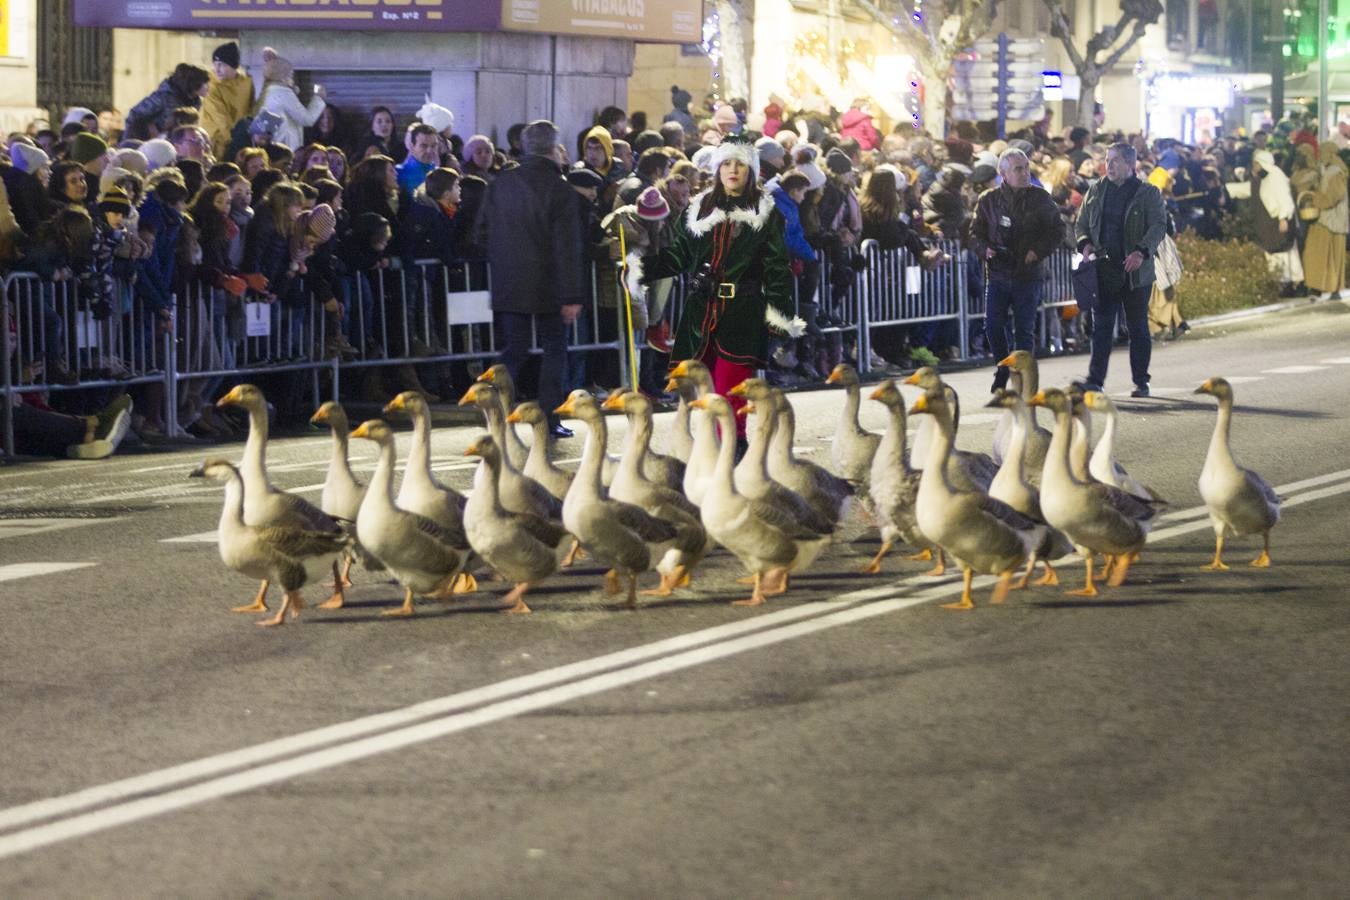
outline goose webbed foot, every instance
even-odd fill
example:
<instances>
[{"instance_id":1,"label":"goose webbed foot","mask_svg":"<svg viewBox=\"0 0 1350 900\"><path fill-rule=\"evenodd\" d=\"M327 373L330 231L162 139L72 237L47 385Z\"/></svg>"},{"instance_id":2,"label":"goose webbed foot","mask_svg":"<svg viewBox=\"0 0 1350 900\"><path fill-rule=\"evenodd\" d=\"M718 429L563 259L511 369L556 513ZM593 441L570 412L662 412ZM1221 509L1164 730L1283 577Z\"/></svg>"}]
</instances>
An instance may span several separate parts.
<instances>
[{"instance_id":1,"label":"goose webbed foot","mask_svg":"<svg viewBox=\"0 0 1350 900\"><path fill-rule=\"evenodd\" d=\"M754 590L750 598L733 601L731 605L740 606L749 606L762 605L765 601L766 597L762 589L762 583L763 579L760 573L756 572L752 578L754 585ZM770 570L770 575L781 570Z\"/></svg>"},{"instance_id":2,"label":"goose webbed foot","mask_svg":"<svg viewBox=\"0 0 1350 900\"><path fill-rule=\"evenodd\" d=\"M931 561L934 557L931 548L926 548L918 553L907 556L905 559L915 561Z\"/></svg>"},{"instance_id":3,"label":"goose webbed foot","mask_svg":"<svg viewBox=\"0 0 1350 900\"><path fill-rule=\"evenodd\" d=\"M531 585L527 583L518 583L503 599L503 607L500 611L504 614L529 614L533 611L523 600L524 595Z\"/></svg>"},{"instance_id":4,"label":"goose webbed foot","mask_svg":"<svg viewBox=\"0 0 1350 900\"><path fill-rule=\"evenodd\" d=\"M403 604L397 608L383 611L382 615L388 617L395 617L404 618L413 616L414 612L413 603L413 591L409 588L405 588L405 596Z\"/></svg>"},{"instance_id":5,"label":"goose webbed foot","mask_svg":"<svg viewBox=\"0 0 1350 900\"><path fill-rule=\"evenodd\" d=\"M266 612L270 609L265 602L265 598L270 582L264 580L261 584L257 594L252 602L248 604L233 607L231 611L237 613Z\"/></svg>"},{"instance_id":6,"label":"goose webbed foot","mask_svg":"<svg viewBox=\"0 0 1350 900\"><path fill-rule=\"evenodd\" d=\"M662 574L659 587L642 591L641 596L670 596L676 588L682 586L681 582L687 584L688 580L687 568L682 565L676 567L668 574Z\"/></svg>"},{"instance_id":7,"label":"goose webbed foot","mask_svg":"<svg viewBox=\"0 0 1350 900\"><path fill-rule=\"evenodd\" d=\"M1095 585L1094 578L1094 563L1092 554L1087 554L1084 556L1086 577L1085 585L1082 589L1066 591L1066 595L1070 596L1091 597L1095 597L1100 594Z\"/></svg>"},{"instance_id":8,"label":"goose webbed foot","mask_svg":"<svg viewBox=\"0 0 1350 900\"><path fill-rule=\"evenodd\" d=\"M946 573L945 554L940 548L936 553L936 558L937 562L933 568L923 574L929 577L940 577Z\"/></svg>"},{"instance_id":9,"label":"goose webbed foot","mask_svg":"<svg viewBox=\"0 0 1350 900\"><path fill-rule=\"evenodd\" d=\"M956 610L968 610L974 608L972 590L973 576L974 574L972 569L966 568L963 571L963 590L961 598L957 601L945 604L941 604L941 608Z\"/></svg>"},{"instance_id":10,"label":"goose webbed foot","mask_svg":"<svg viewBox=\"0 0 1350 900\"><path fill-rule=\"evenodd\" d=\"M999 579L992 592L991 599L992 604L1001 604L1005 602L1011 589L1011 585L1012 571L1001 573ZM1025 576L1022 581L1025 582Z\"/></svg>"},{"instance_id":11,"label":"goose webbed foot","mask_svg":"<svg viewBox=\"0 0 1350 900\"><path fill-rule=\"evenodd\" d=\"M282 605L274 616L254 623L261 627L272 627L284 624L287 618L294 620L299 618L299 612L305 607L298 591L294 592L286 592L283 596Z\"/></svg>"},{"instance_id":12,"label":"goose webbed foot","mask_svg":"<svg viewBox=\"0 0 1350 900\"><path fill-rule=\"evenodd\" d=\"M1049 562L1042 561L1045 571L1041 578L1032 583L1037 586L1054 586L1060 583L1056 572Z\"/></svg>"},{"instance_id":13,"label":"goose webbed foot","mask_svg":"<svg viewBox=\"0 0 1350 900\"><path fill-rule=\"evenodd\" d=\"M1113 562L1107 582L1110 586L1115 587L1121 586L1124 582L1132 562L1136 554L1126 553L1114 557Z\"/></svg>"},{"instance_id":14,"label":"goose webbed foot","mask_svg":"<svg viewBox=\"0 0 1350 900\"><path fill-rule=\"evenodd\" d=\"M616 595L620 593L622 588L619 574L615 569L611 569L604 574L604 593L608 595Z\"/></svg>"},{"instance_id":15,"label":"goose webbed foot","mask_svg":"<svg viewBox=\"0 0 1350 900\"><path fill-rule=\"evenodd\" d=\"M1264 540L1264 545L1261 554L1249 564L1251 567L1262 568L1268 568L1271 564L1271 560L1269 552L1269 532L1265 532L1263 536Z\"/></svg>"},{"instance_id":16,"label":"goose webbed foot","mask_svg":"<svg viewBox=\"0 0 1350 900\"><path fill-rule=\"evenodd\" d=\"M345 574L339 574L338 565L335 561L333 565L334 577L334 592L329 598L317 605L318 609L330 610L342 608L345 602L344 587L350 585L350 581L346 579Z\"/></svg>"},{"instance_id":17,"label":"goose webbed foot","mask_svg":"<svg viewBox=\"0 0 1350 900\"><path fill-rule=\"evenodd\" d=\"M861 569L861 573L866 574L879 574L882 570L881 561L889 552L893 545L893 541L884 541L877 554L872 558L868 564Z\"/></svg>"}]
</instances>

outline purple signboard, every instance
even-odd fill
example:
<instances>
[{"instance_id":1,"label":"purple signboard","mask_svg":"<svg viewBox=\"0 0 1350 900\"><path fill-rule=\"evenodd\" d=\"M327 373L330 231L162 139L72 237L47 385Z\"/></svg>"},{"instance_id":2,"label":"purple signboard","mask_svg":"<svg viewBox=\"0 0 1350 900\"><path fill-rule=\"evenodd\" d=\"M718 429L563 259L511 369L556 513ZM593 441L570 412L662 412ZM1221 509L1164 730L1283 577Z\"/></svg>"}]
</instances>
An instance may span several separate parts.
<instances>
[{"instance_id":1,"label":"purple signboard","mask_svg":"<svg viewBox=\"0 0 1350 900\"><path fill-rule=\"evenodd\" d=\"M501 25L501 0L73 0L75 23L82 26L193 30L216 29L309 29L383 31L492 31Z\"/></svg>"}]
</instances>

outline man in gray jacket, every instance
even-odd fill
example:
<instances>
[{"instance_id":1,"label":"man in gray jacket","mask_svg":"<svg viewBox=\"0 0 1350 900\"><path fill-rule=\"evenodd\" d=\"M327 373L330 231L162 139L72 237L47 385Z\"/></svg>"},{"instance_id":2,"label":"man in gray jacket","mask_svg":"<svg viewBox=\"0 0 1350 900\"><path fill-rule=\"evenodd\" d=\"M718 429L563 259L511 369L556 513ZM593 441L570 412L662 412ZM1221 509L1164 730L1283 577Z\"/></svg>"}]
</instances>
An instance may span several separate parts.
<instances>
[{"instance_id":1,"label":"man in gray jacket","mask_svg":"<svg viewBox=\"0 0 1350 900\"><path fill-rule=\"evenodd\" d=\"M1102 391L1119 315L1123 312L1127 326L1134 397L1149 397L1151 342L1147 319L1151 288L1154 281L1154 255L1166 232L1166 212L1160 190L1135 176L1136 152L1128 143L1116 143L1107 150L1107 175L1090 188L1083 202L1076 228L1077 245L1086 260L1096 256L1098 277L1098 302L1095 312L1089 375L1082 385L1088 390Z\"/></svg>"}]
</instances>

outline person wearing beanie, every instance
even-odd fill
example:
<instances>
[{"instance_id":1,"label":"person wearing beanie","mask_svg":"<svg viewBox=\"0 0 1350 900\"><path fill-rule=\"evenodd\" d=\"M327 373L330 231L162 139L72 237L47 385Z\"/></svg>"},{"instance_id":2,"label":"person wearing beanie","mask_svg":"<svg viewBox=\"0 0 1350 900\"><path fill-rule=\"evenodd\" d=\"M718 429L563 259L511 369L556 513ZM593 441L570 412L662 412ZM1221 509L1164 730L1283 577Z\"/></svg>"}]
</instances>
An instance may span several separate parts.
<instances>
[{"instance_id":1,"label":"person wearing beanie","mask_svg":"<svg viewBox=\"0 0 1350 900\"><path fill-rule=\"evenodd\" d=\"M735 110L728 103L719 103L713 113L712 120L722 136L737 133L741 130L740 120Z\"/></svg>"},{"instance_id":2,"label":"person wearing beanie","mask_svg":"<svg viewBox=\"0 0 1350 900\"><path fill-rule=\"evenodd\" d=\"M731 389L768 363L769 331L796 338L804 332L804 323L794 319L795 307L782 216L776 212L774 200L757 185L759 158L753 144L737 136L729 136L714 149L714 184L694 198L679 221L671 244L656 253L628 259L630 290L645 298L645 284L684 273L693 279L677 326L671 362L698 359L711 369L715 392L727 396ZM738 417L738 437L744 437L743 417ZM732 396L732 403L739 409L744 400Z\"/></svg>"},{"instance_id":3,"label":"person wearing beanie","mask_svg":"<svg viewBox=\"0 0 1350 900\"><path fill-rule=\"evenodd\" d=\"M50 170L51 161L49 156L41 149L31 144L16 141L9 149L13 167L23 172L39 177L39 173L45 169Z\"/></svg>"},{"instance_id":4,"label":"person wearing beanie","mask_svg":"<svg viewBox=\"0 0 1350 900\"><path fill-rule=\"evenodd\" d=\"M234 125L240 120L249 116L254 104L253 82L240 68L241 57L238 44L232 41L218 46L213 53L211 66L212 80L202 104L199 124L207 133L213 153L219 159L225 159Z\"/></svg>"},{"instance_id":5,"label":"person wearing beanie","mask_svg":"<svg viewBox=\"0 0 1350 900\"><path fill-rule=\"evenodd\" d=\"M831 174L837 176L841 176L849 173L853 171L853 165L847 154L837 147L830 150L825 159L826 167Z\"/></svg>"},{"instance_id":6,"label":"person wearing beanie","mask_svg":"<svg viewBox=\"0 0 1350 900\"><path fill-rule=\"evenodd\" d=\"M108 165L110 160L107 143L95 134L83 132L73 138L69 152L69 159L80 164L83 168L87 184L86 196L91 200L99 196L101 174Z\"/></svg>"},{"instance_id":7,"label":"person wearing beanie","mask_svg":"<svg viewBox=\"0 0 1350 900\"><path fill-rule=\"evenodd\" d=\"M326 92L322 85L315 85L313 95L307 104L301 103L295 88L293 65L269 46L262 50L264 84L257 103L258 112L269 111L280 117L282 121L274 133L272 140L295 151L303 145L303 130L314 125L325 107Z\"/></svg>"},{"instance_id":8,"label":"person wearing beanie","mask_svg":"<svg viewBox=\"0 0 1350 900\"><path fill-rule=\"evenodd\" d=\"M177 154L172 144L166 139L159 138L145 142L140 148L140 152L146 160L147 170L147 175L157 169L172 165L176 162Z\"/></svg>"},{"instance_id":9,"label":"person wearing beanie","mask_svg":"<svg viewBox=\"0 0 1350 900\"><path fill-rule=\"evenodd\" d=\"M78 123L85 131L96 133L98 129L98 117L92 110L82 107L69 107L63 116L62 127Z\"/></svg>"},{"instance_id":10,"label":"person wearing beanie","mask_svg":"<svg viewBox=\"0 0 1350 900\"><path fill-rule=\"evenodd\" d=\"M784 169L784 163L786 152L782 144L773 138L766 135L755 142L755 148L760 161L760 173L762 181L766 181L780 174Z\"/></svg>"},{"instance_id":11,"label":"person wearing beanie","mask_svg":"<svg viewBox=\"0 0 1350 900\"><path fill-rule=\"evenodd\" d=\"M0 166L0 174L9 198L10 207L19 227L26 235L33 236L42 222L51 216L52 203L47 194L47 187L50 181L51 169L50 157L39 148L23 141L17 141L9 147L12 162L11 166Z\"/></svg>"},{"instance_id":12,"label":"person wearing beanie","mask_svg":"<svg viewBox=\"0 0 1350 900\"><path fill-rule=\"evenodd\" d=\"M672 108L663 118L663 122L674 122L679 123L687 134L692 134L695 129L695 121L688 108L692 98L691 94L677 85L671 86Z\"/></svg>"}]
</instances>

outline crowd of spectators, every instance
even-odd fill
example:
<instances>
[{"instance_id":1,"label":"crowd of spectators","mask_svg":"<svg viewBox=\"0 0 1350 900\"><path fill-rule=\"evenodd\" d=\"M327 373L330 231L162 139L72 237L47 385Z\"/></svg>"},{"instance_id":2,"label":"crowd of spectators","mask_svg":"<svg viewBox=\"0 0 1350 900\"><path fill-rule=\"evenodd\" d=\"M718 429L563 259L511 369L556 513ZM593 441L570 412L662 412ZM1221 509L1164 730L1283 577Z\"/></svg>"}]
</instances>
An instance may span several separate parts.
<instances>
[{"instance_id":1,"label":"crowd of spectators","mask_svg":"<svg viewBox=\"0 0 1350 900\"><path fill-rule=\"evenodd\" d=\"M405 347L386 347L376 336L400 332L407 305L394 302L381 313L354 301L383 270L410 268L414 259L436 258L467 284L482 278L483 256L475 228L488 185L505 169L519 165L523 123L507 126L502 144L485 134L460 135L452 111L429 101L419 109L344 110L330 103L321 85L302 102L292 63L269 47L262 55L261 89L240 67L239 47L231 42L216 49L209 69L182 63L113 130L90 109L70 108L57 131L39 124L9 136L0 155L0 267L77 285L81 309L131 328L171 329L175 298L200 297L201 334L189 335L220 369L230 367L244 300L264 300L290 316L321 315L323 346L303 350L344 359L437 355L448 336L423 332ZM817 99L794 104L778 98L759 111L738 100L694 105L691 93L676 87L659 123L612 106L600 110L593 126L555 148L558 175L573 189L585 239L575 252L611 273L627 252L650 253L671 239L674 222L711 180L712 148L732 132L755 140L761 180L782 216L807 334L778 344L769 376L782 383L814 381L857 352L846 301L867 263L860 245L873 239L884 249L907 248L922 266L964 265L966 279L943 278L944 290L984 291L983 264L953 242L965 242L978 195L1000 183L1000 157L1012 147L1029 157L1033 184L1048 192L1064 220L1067 250L1082 197L1105 172L1106 147L1123 140L1137 148L1138 174L1164 191L1171 231L1221 239L1243 216L1290 294L1306 290L1328 297L1345 288L1347 127L1325 139L1293 122L1249 136L1227 135L1195 145L1077 127L1053 130L1049 116L1004 141L963 121L941 139L902 123L883 135L865 98L841 113ZM873 367L931 364L958 354L955 322L880 329L871 338ZM642 350L640 385L659 396L671 343L670 284L657 284L628 312ZM55 309L45 304L42 348L19 381L65 383L117 374L117 359L103 373L76 372ZM1174 244L1159 250L1160 275L1151 306L1154 332L1167 339L1185 333L1184 286ZM395 388L450 392L473 373L463 367L422 365L375 370L363 387L372 400ZM239 429L212 409L219 383L199 378L181 399L179 436L218 437ZM574 352L569 357L566 388L617 381L615 356ZM138 386L136 430L147 441L165 437L154 386ZM1054 342L1068 350L1086 342L1069 306L1052 326ZM600 309L621 309L626 297L619 278L596 278ZM582 315L577 326L612 340L621 317ZM300 375L278 375L282 410ZM69 412L88 412L92 400L61 393ZM125 323L133 308L145 310L145 322ZM20 401L40 408L48 401L31 393Z\"/></svg>"}]
</instances>

